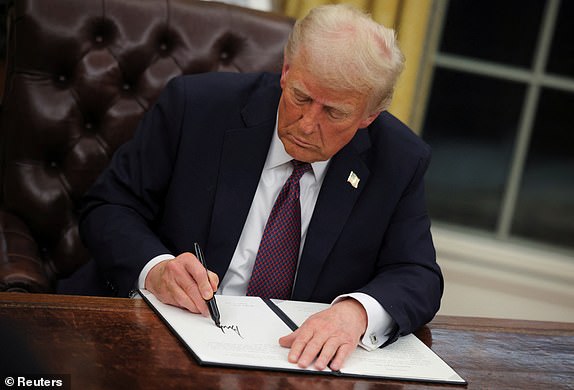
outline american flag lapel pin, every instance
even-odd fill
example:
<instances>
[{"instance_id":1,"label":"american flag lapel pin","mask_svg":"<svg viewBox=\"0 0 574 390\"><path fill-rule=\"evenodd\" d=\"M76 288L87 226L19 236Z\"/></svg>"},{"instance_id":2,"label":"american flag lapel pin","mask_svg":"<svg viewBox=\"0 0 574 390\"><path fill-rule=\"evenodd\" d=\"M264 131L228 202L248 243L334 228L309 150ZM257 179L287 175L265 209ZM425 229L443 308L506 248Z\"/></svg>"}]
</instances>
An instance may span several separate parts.
<instances>
[{"instance_id":1,"label":"american flag lapel pin","mask_svg":"<svg viewBox=\"0 0 574 390\"><path fill-rule=\"evenodd\" d=\"M348 177L347 182L350 183L353 188L357 189L360 181L360 178L352 171L351 171Z\"/></svg>"}]
</instances>

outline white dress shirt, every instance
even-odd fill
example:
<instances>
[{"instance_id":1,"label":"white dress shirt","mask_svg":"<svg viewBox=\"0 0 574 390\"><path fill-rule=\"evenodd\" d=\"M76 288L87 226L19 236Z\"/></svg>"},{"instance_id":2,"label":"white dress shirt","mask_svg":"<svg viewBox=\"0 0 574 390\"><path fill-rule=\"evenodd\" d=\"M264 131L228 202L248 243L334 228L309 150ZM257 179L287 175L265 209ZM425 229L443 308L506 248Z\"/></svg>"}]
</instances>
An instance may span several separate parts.
<instances>
[{"instance_id":1,"label":"white dress shirt","mask_svg":"<svg viewBox=\"0 0 574 390\"><path fill-rule=\"evenodd\" d=\"M294 168L290 162L293 158L287 154L275 128L271 144L255 195L240 237L228 269L218 288L218 294L229 295L246 295L247 288L255 261L263 231L274 203L282 187ZM376 349L388 339L387 335L392 329L394 322L390 316L375 299L365 293L352 293L338 296L333 303L348 297L353 298L362 304L367 313L368 325L360 344L364 348L368 350ZM312 171L307 172L300 178L301 226L301 237L300 256L304 246L306 235L313 212L328 165L329 161L311 163ZM140 288L144 288L146 276L150 269L161 261L174 258L172 254L164 254L156 257L146 264L139 277L138 283Z\"/></svg>"}]
</instances>

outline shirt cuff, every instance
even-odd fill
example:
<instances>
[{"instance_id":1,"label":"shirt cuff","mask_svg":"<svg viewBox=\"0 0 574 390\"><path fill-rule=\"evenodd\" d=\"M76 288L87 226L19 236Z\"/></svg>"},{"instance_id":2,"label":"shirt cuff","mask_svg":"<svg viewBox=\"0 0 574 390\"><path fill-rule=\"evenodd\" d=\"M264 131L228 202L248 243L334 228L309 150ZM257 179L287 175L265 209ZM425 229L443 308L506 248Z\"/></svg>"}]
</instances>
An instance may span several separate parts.
<instances>
[{"instance_id":1,"label":"shirt cuff","mask_svg":"<svg viewBox=\"0 0 574 390\"><path fill-rule=\"evenodd\" d=\"M159 263L166 260L170 260L176 258L170 254L164 254L156 256L152 259L146 264L142 270L139 275L137 288L141 289L145 289L145 282L147 275L152 268Z\"/></svg>"},{"instance_id":2,"label":"shirt cuff","mask_svg":"<svg viewBox=\"0 0 574 390\"><path fill-rule=\"evenodd\" d=\"M392 318L379 302L369 295L364 293L351 293L338 296L332 303L332 305L346 298L352 298L360 302L367 314L367 328L362 338L359 343L360 346L368 351L374 350L378 348L386 342L395 325L394 321Z\"/></svg>"}]
</instances>

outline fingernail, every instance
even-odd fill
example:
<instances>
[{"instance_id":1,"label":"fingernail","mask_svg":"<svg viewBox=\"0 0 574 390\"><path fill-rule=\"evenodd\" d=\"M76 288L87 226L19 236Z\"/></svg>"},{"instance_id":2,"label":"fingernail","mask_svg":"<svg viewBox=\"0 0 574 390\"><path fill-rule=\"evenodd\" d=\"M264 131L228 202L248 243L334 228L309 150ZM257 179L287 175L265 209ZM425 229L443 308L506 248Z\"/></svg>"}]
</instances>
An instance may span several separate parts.
<instances>
[{"instance_id":1,"label":"fingernail","mask_svg":"<svg viewBox=\"0 0 574 390\"><path fill-rule=\"evenodd\" d=\"M213 293L211 292L213 291L207 290L203 290L202 295L204 299L204 300L208 300L211 299Z\"/></svg>"}]
</instances>

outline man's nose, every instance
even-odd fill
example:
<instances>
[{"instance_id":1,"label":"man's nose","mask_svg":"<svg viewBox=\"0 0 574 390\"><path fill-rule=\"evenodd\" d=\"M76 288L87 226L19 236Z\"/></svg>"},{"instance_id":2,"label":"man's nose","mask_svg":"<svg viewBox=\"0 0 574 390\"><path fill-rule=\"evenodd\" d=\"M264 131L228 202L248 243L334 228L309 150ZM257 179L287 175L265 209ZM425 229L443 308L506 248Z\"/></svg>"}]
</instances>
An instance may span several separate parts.
<instances>
[{"instance_id":1,"label":"man's nose","mask_svg":"<svg viewBox=\"0 0 574 390\"><path fill-rule=\"evenodd\" d=\"M321 105L315 102L313 102L308 105L302 110L302 116L300 122L301 129L306 133L311 133L315 131L319 125L319 121L320 115L322 109Z\"/></svg>"}]
</instances>

